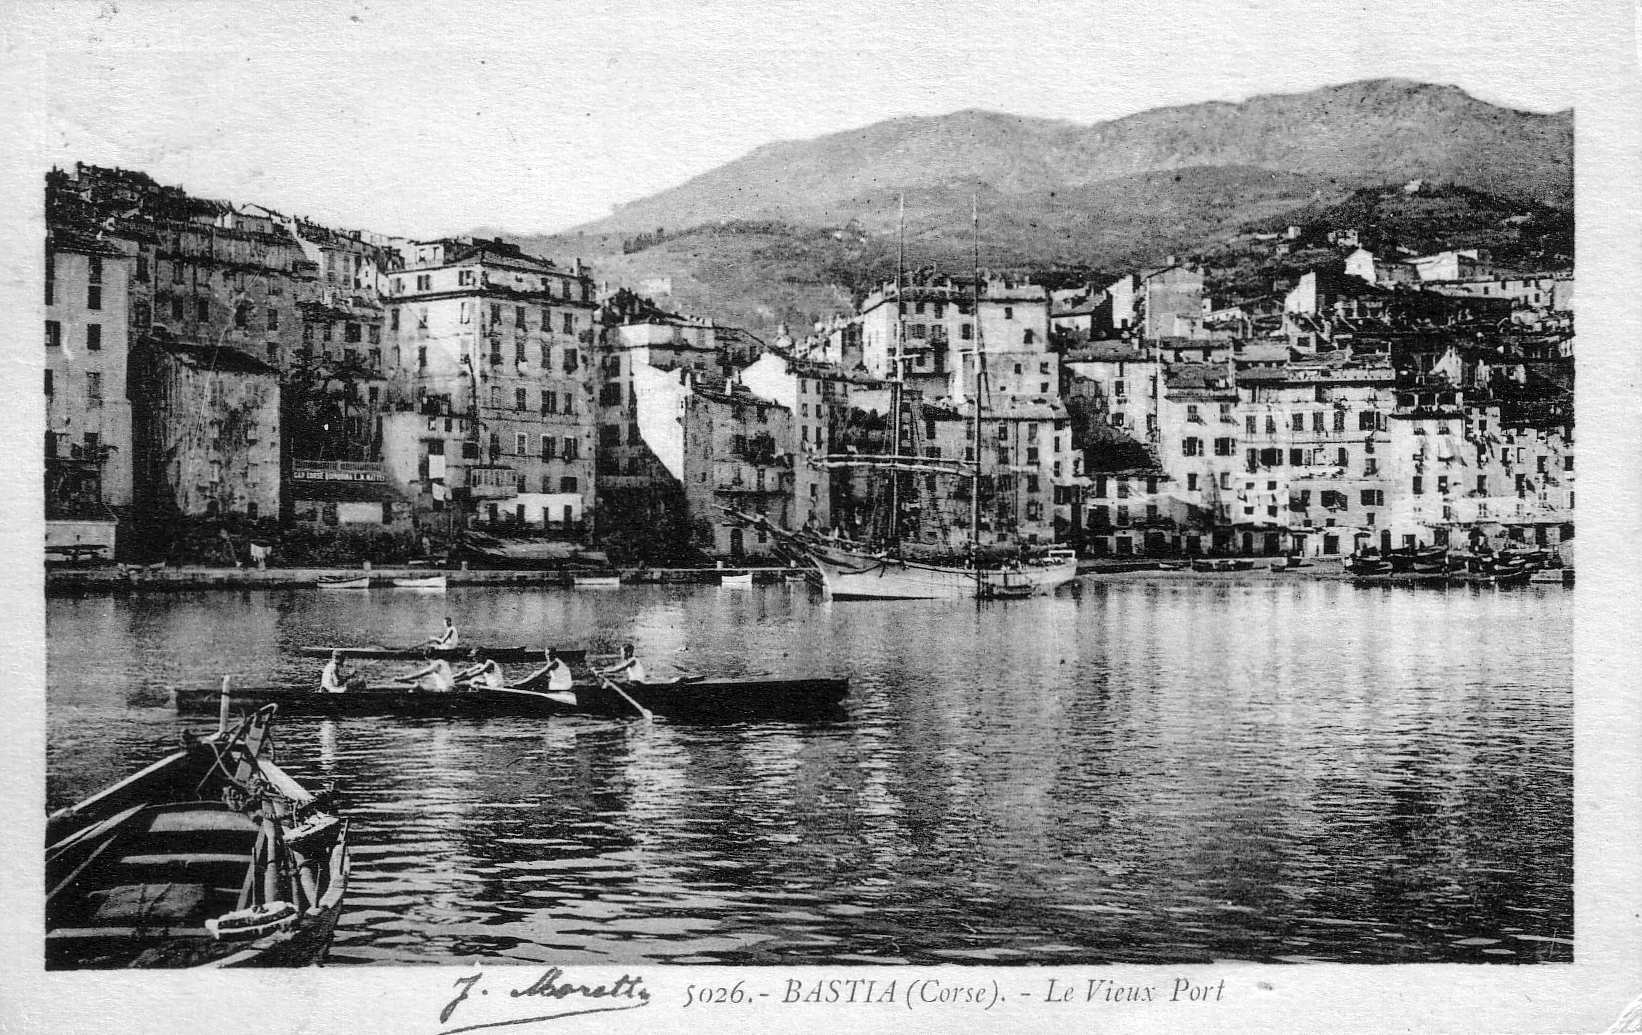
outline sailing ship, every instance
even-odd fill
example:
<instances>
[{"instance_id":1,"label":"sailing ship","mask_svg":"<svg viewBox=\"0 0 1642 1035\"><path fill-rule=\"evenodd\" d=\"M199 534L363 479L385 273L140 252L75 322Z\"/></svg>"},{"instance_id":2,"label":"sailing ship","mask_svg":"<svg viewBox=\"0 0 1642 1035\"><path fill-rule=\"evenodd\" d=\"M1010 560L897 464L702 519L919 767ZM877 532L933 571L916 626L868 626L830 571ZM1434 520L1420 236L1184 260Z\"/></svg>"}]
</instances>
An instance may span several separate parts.
<instances>
[{"instance_id":1,"label":"sailing ship","mask_svg":"<svg viewBox=\"0 0 1642 1035\"><path fill-rule=\"evenodd\" d=\"M981 291L977 209L974 214L975 264L971 304L975 326L975 386L970 427L970 456L962 461L919 455L916 419L903 428L905 318L898 314L890 379L889 452L884 455L833 454L819 461L821 467L867 469L883 476L881 487L888 498L887 520L878 541L859 542L827 537L810 530L794 533L775 528L766 518L724 508L730 516L762 531L801 556L819 572L825 591L834 599L1003 599L1048 592L1078 576L1075 552L1063 547L1030 555L1011 542L1012 507L1002 487L1005 479L983 473L988 399L987 361L980 313ZM943 478L959 481L969 502L966 541L956 550L949 538L935 544L917 533L930 517L939 523L939 508L911 498L923 484ZM904 294L904 201L896 283L897 313L902 314ZM984 526L993 532L994 543L983 546L980 537ZM993 504L983 520L983 496L989 495Z\"/></svg>"}]
</instances>

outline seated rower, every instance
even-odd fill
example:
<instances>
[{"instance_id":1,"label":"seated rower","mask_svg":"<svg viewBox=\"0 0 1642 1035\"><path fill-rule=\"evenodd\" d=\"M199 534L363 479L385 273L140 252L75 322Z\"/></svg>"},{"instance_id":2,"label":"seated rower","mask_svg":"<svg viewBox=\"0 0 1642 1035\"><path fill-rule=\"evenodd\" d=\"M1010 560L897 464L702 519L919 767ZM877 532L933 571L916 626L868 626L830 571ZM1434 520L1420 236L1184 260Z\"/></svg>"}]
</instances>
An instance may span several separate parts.
<instances>
[{"instance_id":1,"label":"seated rower","mask_svg":"<svg viewBox=\"0 0 1642 1035\"><path fill-rule=\"evenodd\" d=\"M424 646L439 651L449 651L457 648L459 639L457 631L454 627L451 617L447 616L444 619L444 628L440 633L424 641Z\"/></svg>"},{"instance_id":2,"label":"seated rower","mask_svg":"<svg viewBox=\"0 0 1642 1035\"><path fill-rule=\"evenodd\" d=\"M533 689L544 688L550 692L558 692L569 691L573 689L572 673L568 665L558 656L552 647L545 650L546 665L536 670L522 680L516 685Z\"/></svg>"},{"instance_id":3,"label":"seated rower","mask_svg":"<svg viewBox=\"0 0 1642 1035\"><path fill-rule=\"evenodd\" d=\"M621 650L621 660L616 664L599 672L605 677L619 679L624 682L641 683L646 682L646 675L642 662L637 658L632 643L625 643Z\"/></svg>"},{"instance_id":4,"label":"seated rower","mask_svg":"<svg viewBox=\"0 0 1642 1035\"><path fill-rule=\"evenodd\" d=\"M346 691L349 674L343 666L341 650L333 650L329 660L322 670L320 691L327 693L340 693Z\"/></svg>"},{"instance_id":5,"label":"seated rower","mask_svg":"<svg viewBox=\"0 0 1642 1035\"><path fill-rule=\"evenodd\" d=\"M484 657L475 649L469 656L470 665L454 675L456 682L474 687L499 688L505 685L505 677L499 665L492 659Z\"/></svg>"},{"instance_id":6,"label":"seated rower","mask_svg":"<svg viewBox=\"0 0 1642 1035\"><path fill-rule=\"evenodd\" d=\"M422 669L399 678L395 681L414 685L420 690L435 692L448 692L454 689L454 678L450 665L442 658L433 656L431 649L424 650L424 659L428 662Z\"/></svg>"}]
</instances>

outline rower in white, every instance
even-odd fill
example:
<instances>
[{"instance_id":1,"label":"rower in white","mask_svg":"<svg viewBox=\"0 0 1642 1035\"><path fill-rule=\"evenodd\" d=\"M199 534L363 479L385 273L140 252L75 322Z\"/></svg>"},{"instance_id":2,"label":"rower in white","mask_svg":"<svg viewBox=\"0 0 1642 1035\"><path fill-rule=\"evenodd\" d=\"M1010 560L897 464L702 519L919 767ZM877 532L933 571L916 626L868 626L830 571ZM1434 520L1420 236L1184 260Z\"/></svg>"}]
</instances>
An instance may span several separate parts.
<instances>
[{"instance_id":1,"label":"rower in white","mask_svg":"<svg viewBox=\"0 0 1642 1035\"><path fill-rule=\"evenodd\" d=\"M518 683L519 687L530 686L545 678L546 690L553 692L571 691L573 687L573 678L569 666L558 656L553 648L547 648L545 652L546 665L531 673Z\"/></svg>"},{"instance_id":2,"label":"rower in white","mask_svg":"<svg viewBox=\"0 0 1642 1035\"><path fill-rule=\"evenodd\" d=\"M440 633L424 641L423 645L435 650L448 651L457 648L459 641L458 633L453 624L452 618L447 615L444 619L444 628Z\"/></svg>"},{"instance_id":3,"label":"rower in white","mask_svg":"<svg viewBox=\"0 0 1642 1035\"><path fill-rule=\"evenodd\" d=\"M499 688L505 685L505 677L499 665L492 659L482 656L478 650L472 650L469 655L470 665L454 675L455 682L473 687Z\"/></svg>"},{"instance_id":4,"label":"rower in white","mask_svg":"<svg viewBox=\"0 0 1642 1035\"><path fill-rule=\"evenodd\" d=\"M646 679L644 666L636 656L632 643L625 643L621 650L621 659L617 664L602 670L599 674L631 683L644 683Z\"/></svg>"},{"instance_id":5,"label":"rower in white","mask_svg":"<svg viewBox=\"0 0 1642 1035\"><path fill-rule=\"evenodd\" d=\"M399 678L395 681L416 686L420 690L436 692L447 692L454 689L454 676L448 663L442 658L433 656L431 650L424 650L424 657L427 663L422 669Z\"/></svg>"}]
</instances>

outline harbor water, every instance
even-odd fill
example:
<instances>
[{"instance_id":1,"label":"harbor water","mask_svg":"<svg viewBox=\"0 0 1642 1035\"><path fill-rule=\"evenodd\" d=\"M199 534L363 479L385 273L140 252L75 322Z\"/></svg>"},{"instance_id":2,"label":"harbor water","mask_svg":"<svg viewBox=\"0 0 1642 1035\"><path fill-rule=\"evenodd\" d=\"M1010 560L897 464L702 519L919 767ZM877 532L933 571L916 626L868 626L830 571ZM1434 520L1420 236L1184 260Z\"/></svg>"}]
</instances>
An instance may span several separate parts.
<instances>
[{"instance_id":1,"label":"harbor water","mask_svg":"<svg viewBox=\"0 0 1642 1035\"><path fill-rule=\"evenodd\" d=\"M321 660L295 654L307 644L405 644L429 635L451 614L466 644L552 644L610 652L632 641L654 679L678 673L850 676L847 718L823 724L686 725L589 719L281 718L277 759L301 779L337 781L356 841L352 887L329 958L333 964L474 962L792 964L1290 961L1523 963L1572 959L1572 595L1560 588L1424 591L1302 579L1082 581L1049 597L1003 602L829 602L804 584L755 587L644 586L602 591L492 587L328 593L303 589L49 598L47 806L60 807L155 759L211 719L175 715L166 687L317 680ZM381 662L377 674L400 674L413 663Z\"/></svg>"}]
</instances>

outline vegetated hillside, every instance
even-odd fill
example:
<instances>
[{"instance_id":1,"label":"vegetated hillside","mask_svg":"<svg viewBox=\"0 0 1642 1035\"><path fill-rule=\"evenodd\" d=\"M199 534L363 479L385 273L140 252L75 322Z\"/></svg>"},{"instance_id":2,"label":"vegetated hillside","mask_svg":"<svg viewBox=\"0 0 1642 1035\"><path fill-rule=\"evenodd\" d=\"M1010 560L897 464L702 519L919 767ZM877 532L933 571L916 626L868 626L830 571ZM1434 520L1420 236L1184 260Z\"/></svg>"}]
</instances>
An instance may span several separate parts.
<instances>
[{"instance_id":1,"label":"vegetated hillside","mask_svg":"<svg viewBox=\"0 0 1642 1035\"><path fill-rule=\"evenodd\" d=\"M896 119L807 141L775 143L656 195L623 206L609 217L580 228L588 233L633 233L729 220L775 219L804 225L833 226L860 220L867 228L883 232L894 225L896 192L946 191L959 184L963 202L977 183L1004 195L1047 197L1118 177L1203 166L1254 167L1312 176L1349 186L1395 182L1418 177L1473 186L1498 194L1566 207L1572 196L1572 113L1537 114L1496 107L1453 87L1398 80L1370 80L1293 94L1259 96L1237 104L1216 102L1160 109L1091 125L970 110L943 116ZM943 224L968 209L941 213Z\"/></svg>"},{"instance_id":2,"label":"vegetated hillside","mask_svg":"<svg viewBox=\"0 0 1642 1035\"><path fill-rule=\"evenodd\" d=\"M1572 114L1541 115L1498 108L1452 87L1379 79L1290 95L1161 109L1091 126L970 110L940 117L898 119L809 141L776 143L567 234L512 238L543 255L589 260L600 278L639 288L654 278L671 278L672 295L663 303L767 332L779 321L798 326L848 307L864 288L894 273L900 200L905 198L906 265L967 272L973 261L971 205L980 208L980 263L1074 279L1220 250L1233 231L1251 225L1369 225L1416 250L1444 246L1458 230L1470 235L1460 243L1556 251L1571 223ZM1415 178L1448 185L1439 192L1404 195L1389 187ZM1502 221L1527 214L1525 227Z\"/></svg>"}]
</instances>

